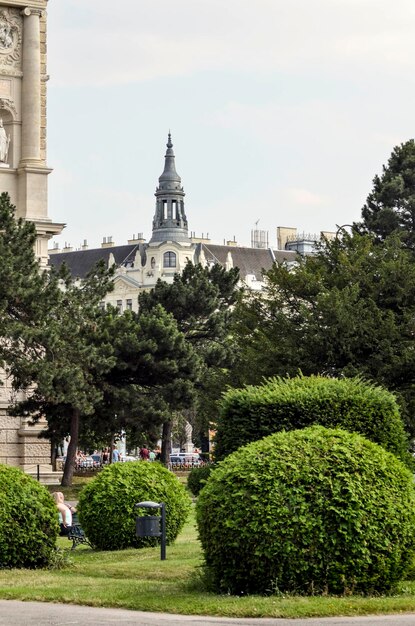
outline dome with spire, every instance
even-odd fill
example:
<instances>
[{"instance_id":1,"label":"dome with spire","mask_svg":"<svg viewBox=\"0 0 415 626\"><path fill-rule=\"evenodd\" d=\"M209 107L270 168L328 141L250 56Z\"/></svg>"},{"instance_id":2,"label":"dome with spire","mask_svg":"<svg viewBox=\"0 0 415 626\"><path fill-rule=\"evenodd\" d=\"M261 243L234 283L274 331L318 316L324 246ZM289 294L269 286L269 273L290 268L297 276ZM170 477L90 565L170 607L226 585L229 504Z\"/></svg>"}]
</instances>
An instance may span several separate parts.
<instances>
[{"instance_id":1,"label":"dome with spire","mask_svg":"<svg viewBox=\"0 0 415 626\"><path fill-rule=\"evenodd\" d=\"M170 131L168 137L164 168L163 172L159 178L159 185L156 189L156 209L153 221L153 229L150 243L168 241L185 242L189 243L188 230L188 224L184 209L184 198L185 194L181 183L181 179L176 170L175 161L175 157Z\"/></svg>"}]
</instances>

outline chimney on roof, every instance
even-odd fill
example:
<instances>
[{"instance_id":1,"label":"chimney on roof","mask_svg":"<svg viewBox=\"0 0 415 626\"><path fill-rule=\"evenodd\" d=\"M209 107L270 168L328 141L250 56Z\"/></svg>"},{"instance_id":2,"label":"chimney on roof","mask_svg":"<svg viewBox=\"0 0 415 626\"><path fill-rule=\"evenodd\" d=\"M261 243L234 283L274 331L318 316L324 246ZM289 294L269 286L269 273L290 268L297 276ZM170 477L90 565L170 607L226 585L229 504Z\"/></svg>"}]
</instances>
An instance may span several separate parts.
<instances>
[{"instance_id":1,"label":"chimney on roof","mask_svg":"<svg viewBox=\"0 0 415 626\"><path fill-rule=\"evenodd\" d=\"M277 250L285 250L286 245L288 241L293 240L297 235L297 228L287 227L277 227Z\"/></svg>"},{"instance_id":2,"label":"chimney on roof","mask_svg":"<svg viewBox=\"0 0 415 626\"><path fill-rule=\"evenodd\" d=\"M195 231L191 232L190 240L192 244L196 244L201 243L210 244L209 233L207 233L205 238L204 232L203 234L202 232L202 236L196 236Z\"/></svg>"},{"instance_id":3,"label":"chimney on roof","mask_svg":"<svg viewBox=\"0 0 415 626\"><path fill-rule=\"evenodd\" d=\"M101 248L110 248L115 246L114 242L112 240L112 236L107 236L109 237L103 237L103 241L101 245Z\"/></svg>"},{"instance_id":4,"label":"chimney on roof","mask_svg":"<svg viewBox=\"0 0 415 626\"><path fill-rule=\"evenodd\" d=\"M57 242L55 242L52 249L48 250L48 255L60 253L59 243Z\"/></svg>"},{"instance_id":5,"label":"chimney on roof","mask_svg":"<svg viewBox=\"0 0 415 626\"><path fill-rule=\"evenodd\" d=\"M130 239L128 240L128 244L132 245L141 244L145 243L145 237L144 239L143 234L142 232L137 234L137 238L134 233L132 239Z\"/></svg>"},{"instance_id":6,"label":"chimney on roof","mask_svg":"<svg viewBox=\"0 0 415 626\"><path fill-rule=\"evenodd\" d=\"M86 239L84 239L83 244L81 247L81 250L87 250L88 248L88 244Z\"/></svg>"},{"instance_id":7,"label":"chimney on roof","mask_svg":"<svg viewBox=\"0 0 415 626\"><path fill-rule=\"evenodd\" d=\"M227 246L236 247L238 246L238 244L236 240L235 235L233 239L234 240L228 240L226 243Z\"/></svg>"},{"instance_id":8,"label":"chimney on roof","mask_svg":"<svg viewBox=\"0 0 415 626\"><path fill-rule=\"evenodd\" d=\"M65 245L62 251L63 252L69 252L73 251L73 249L71 245L66 242L65 241Z\"/></svg>"}]
</instances>

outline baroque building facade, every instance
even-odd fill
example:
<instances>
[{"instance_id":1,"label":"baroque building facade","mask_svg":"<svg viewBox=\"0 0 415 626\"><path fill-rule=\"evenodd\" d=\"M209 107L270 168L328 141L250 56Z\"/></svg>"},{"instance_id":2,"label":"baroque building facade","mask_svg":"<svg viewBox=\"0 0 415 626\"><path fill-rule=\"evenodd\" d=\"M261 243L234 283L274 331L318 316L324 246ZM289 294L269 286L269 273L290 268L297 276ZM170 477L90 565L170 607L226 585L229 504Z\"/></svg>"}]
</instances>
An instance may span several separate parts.
<instances>
[{"instance_id":1,"label":"baroque building facade","mask_svg":"<svg viewBox=\"0 0 415 626\"><path fill-rule=\"evenodd\" d=\"M36 254L42 266L46 267L48 260L48 240L61 232L64 225L52 222L48 215L47 192L47 180L51 171L46 162L46 86L48 78L46 66L47 0L0 0L0 192L8 192L16 209L16 216L34 222L37 231ZM25 419L9 416L8 409L11 398L11 386L4 373L0 372L0 431L0 462L20 467L30 473L37 474L38 468L46 481L50 473L50 444L38 436L44 425L31 426Z\"/></svg>"},{"instance_id":2,"label":"baroque building facade","mask_svg":"<svg viewBox=\"0 0 415 626\"><path fill-rule=\"evenodd\" d=\"M164 162L164 168L155 191L155 210L152 225L152 235L147 243L141 236L130 240L127 245L116 246L110 238L104 240L100 249L88 249L85 245L82 250L58 249L50 250L50 264L57 268L64 262L69 268L73 277L82 280L95 263L102 259L109 266L116 266L114 290L107 295L105 302L117 307L121 311L129 309L138 310L138 297L141 291L153 288L159 279L172 283L175 274L181 272L188 261L206 266L218 263L227 269L235 267L239 269L241 283L251 289L261 290L263 283L263 271L270 269L276 260L280 261L295 262L296 250L274 250L270 248L256 248L242 247L230 241L225 245L212 244L208 238L196 238L188 231L188 221L185 210L185 194L181 179L176 169L172 138L169 132Z\"/></svg>"}]
</instances>

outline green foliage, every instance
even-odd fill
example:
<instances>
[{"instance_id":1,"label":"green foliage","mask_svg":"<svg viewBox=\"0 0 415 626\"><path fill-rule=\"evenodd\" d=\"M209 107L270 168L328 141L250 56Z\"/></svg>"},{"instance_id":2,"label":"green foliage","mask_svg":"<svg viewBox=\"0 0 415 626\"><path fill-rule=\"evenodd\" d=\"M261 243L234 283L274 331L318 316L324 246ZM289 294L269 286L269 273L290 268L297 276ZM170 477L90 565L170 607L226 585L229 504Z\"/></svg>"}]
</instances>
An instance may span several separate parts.
<instances>
[{"instance_id":1,"label":"green foliage","mask_svg":"<svg viewBox=\"0 0 415 626\"><path fill-rule=\"evenodd\" d=\"M215 457L219 460L243 445L282 430L293 430L317 424L327 427L337 427L359 433L393 453L409 464L411 460L408 450L408 444L397 403L393 395L384 389L358 379L336 379L319 376L300 376L292 379L274 378L259 386L250 386L243 389L229 390L223 397L221 413L216 435Z\"/></svg>"},{"instance_id":2,"label":"green foliage","mask_svg":"<svg viewBox=\"0 0 415 626\"><path fill-rule=\"evenodd\" d=\"M226 383L226 370L232 364L234 349L233 340L229 330L234 306L240 294L237 284L239 279L239 270L235 268L227 271L217 263L210 268L188 262L180 275L176 273L172 284L159 280L153 290L142 293L139 298L139 310L143 313L150 312L161 306L174 316L180 330L186 338L187 342L194 347L201 361L201 367L198 372L196 388L197 392L192 404L196 407L197 420L193 423L195 439L203 443L206 437L212 417L216 417L218 399ZM166 462L168 457L167 449L171 438L171 426L165 421L163 431L162 459ZM177 406L172 408L180 409L184 407Z\"/></svg>"},{"instance_id":3,"label":"green foliage","mask_svg":"<svg viewBox=\"0 0 415 626\"><path fill-rule=\"evenodd\" d=\"M54 561L56 540L59 531L57 510L54 501L46 489L19 469L4 465L0 465L0 568L38 568L50 566Z\"/></svg>"},{"instance_id":4,"label":"green foliage","mask_svg":"<svg viewBox=\"0 0 415 626\"><path fill-rule=\"evenodd\" d=\"M197 353L179 329L173 316L165 311L161 305L156 305L151 311L140 310L138 314L128 311L120 316L115 309L108 308L103 316L102 325L104 335L111 337L115 365L103 376L102 397L90 422L92 428L108 438L112 432L127 430L129 442L152 438L152 434L156 431L155 440L159 437L160 423L175 409L190 403L193 397L194 382L200 372L200 363Z\"/></svg>"},{"instance_id":5,"label":"green foliage","mask_svg":"<svg viewBox=\"0 0 415 626\"><path fill-rule=\"evenodd\" d=\"M373 233L378 241L382 241L390 234L397 232L401 234L403 243L414 251L415 247L415 141L412 139L394 148L386 166L383 166L382 176L375 175L373 182L373 187L362 210L362 222L356 225L362 232Z\"/></svg>"},{"instance_id":6,"label":"green foliage","mask_svg":"<svg viewBox=\"0 0 415 626\"><path fill-rule=\"evenodd\" d=\"M231 307L236 301L238 292L236 286L239 279L239 272L236 268L229 271L217 264L210 268L188 262L182 273L175 275L172 285L159 279L154 289L148 292L143 292L139 298L139 306L141 311L151 311L156 306L161 304L165 310L172 314L178 323L179 328L190 342L197 346L207 364L216 366L227 361L228 356L226 339L226 333Z\"/></svg>"},{"instance_id":7,"label":"green foliage","mask_svg":"<svg viewBox=\"0 0 415 626\"><path fill-rule=\"evenodd\" d=\"M230 385L259 384L264 377L296 375L300 369L305 374L325 374L335 377L360 375L385 387L397 395L408 432L415 436L415 335L414 330L415 308L415 265L413 252L403 248L399 237L391 236L379 246L370 236L344 234L325 245L315 255L299 259L295 269L276 264L267 274L267 286L264 294L249 296L237 307L235 329L238 347Z\"/></svg>"},{"instance_id":8,"label":"green foliage","mask_svg":"<svg viewBox=\"0 0 415 626\"><path fill-rule=\"evenodd\" d=\"M197 503L197 523L207 566L217 590L228 594L290 592L305 594L326 593L340 594L385 592L403 577L415 555L415 493L412 475L395 456L357 434L315 426L306 429L275 434L241 448L219 464L199 496Z\"/></svg>"},{"instance_id":9,"label":"green foliage","mask_svg":"<svg viewBox=\"0 0 415 626\"><path fill-rule=\"evenodd\" d=\"M141 509L135 509L135 504L143 501L164 502L166 506L166 537L168 543L172 543L182 528L190 510L191 501L185 489L171 472L158 463L138 461L139 462L116 463L107 467L93 480L85 486L80 495L78 508L80 521L88 538L95 547L105 550L117 550L133 547L139 548L155 544L159 540L152 538L138 538L135 531L136 517L146 513Z\"/></svg>"},{"instance_id":10,"label":"green foliage","mask_svg":"<svg viewBox=\"0 0 415 626\"><path fill-rule=\"evenodd\" d=\"M189 474L187 484L188 488L194 496L198 496L201 490L204 486L208 479L214 467L212 464L208 464L197 467L192 468Z\"/></svg>"},{"instance_id":11,"label":"green foliage","mask_svg":"<svg viewBox=\"0 0 415 626\"><path fill-rule=\"evenodd\" d=\"M96 406L102 398L103 377L114 365L115 360L110 337L101 331L99 303L112 286L112 271L108 271L102 263L97 265L84 280L81 286L71 277L64 266L58 275L50 273L51 287L55 286L53 299L46 300L41 292L37 295L43 306L36 316L24 321L17 326L14 341L19 349L8 359L7 370L12 375L14 389L29 390L24 401L16 404L13 409L15 414L28 416L36 422L44 415L48 422L48 435L54 438L70 434L70 439L64 471L63 484L71 484L76 449L83 416L93 414Z\"/></svg>"}]
</instances>

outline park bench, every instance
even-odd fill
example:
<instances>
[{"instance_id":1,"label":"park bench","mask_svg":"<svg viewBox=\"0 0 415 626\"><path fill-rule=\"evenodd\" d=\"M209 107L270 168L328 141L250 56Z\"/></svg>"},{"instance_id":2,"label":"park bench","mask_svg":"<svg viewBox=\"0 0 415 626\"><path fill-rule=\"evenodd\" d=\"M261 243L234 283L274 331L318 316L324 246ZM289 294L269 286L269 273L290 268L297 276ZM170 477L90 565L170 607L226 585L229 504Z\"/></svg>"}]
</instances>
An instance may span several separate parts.
<instances>
[{"instance_id":1,"label":"park bench","mask_svg":"<svg viewBox=\"0 0 415 626\"><path fill-rule=\"evenodd\" d=\"M72 512L72 525L68 535L68 539L72 541L72 545L71 550L74 550L78 545L83 544L87 545L90 547L92 547L90 543L85 534L85 533L80 524L78 516L76 512Z\"/></svg>"}]
</instances>

